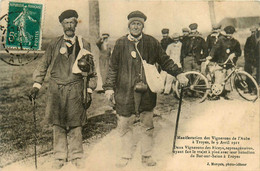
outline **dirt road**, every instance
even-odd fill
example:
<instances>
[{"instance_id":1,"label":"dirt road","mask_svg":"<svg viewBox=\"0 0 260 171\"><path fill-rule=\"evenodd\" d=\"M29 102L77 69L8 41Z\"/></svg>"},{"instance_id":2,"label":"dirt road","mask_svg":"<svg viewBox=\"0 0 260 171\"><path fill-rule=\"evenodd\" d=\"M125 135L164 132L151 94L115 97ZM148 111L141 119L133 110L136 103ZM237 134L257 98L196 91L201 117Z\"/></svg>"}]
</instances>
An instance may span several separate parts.
<instances>
[{"instance_id":1,"label":"dirt road","mask_svg":"<svg viewBox=\"0 0 260 171\"><path fill-rule=\"evenodd\" d=\"M215 101L206 101L200 104L194 103L184 103L182 109L179 125L179 130L178 135L182 137L200 137L204 138L206 136L210 137L214 136L219 137L247 137L251 140L239 140L240 145L225 145L234 147L245 146L253 147L254 154L239 154L240 158L229 158L223 159L211 157L207 158L191 157L189 153L180 153L173 155L171 151L174 130L177 111L178 101L171 96L167 96L159 95L157 107L155 113L160 115L155 118L154 149L153 156L157 161L157 165L151 168L147 168L141 164L140 147L138 143L135 151L133 160L125 168L121 169L116 168L115 164L120 155L120 140L116 128L99 141L94 140L89 140L89 142L84 144L84 148L86 159L86 170L95 171L108 171L123 170L127 171L138 170L153 170L157 171L174 170L239 170L259 170L259 99L254 103L248 102L234 95L235 100L229 101L222 99ZM16 170L34 170L34 162L32 157L23 161L17 162L2 169L3 171ZM50 153L38 158L38 164L39 170L51 170L52 158L52 154ZM205 147L205 144L202 145L200 141L194 145L190 139L182 139L178 138L176 147L195 146ZM136 136L136 142L140 137L139 128L141 124L137 123L135 127ZM240 166L227 166L226 163L246 163L248 167ZM61 170L69 171L77 169L69 163ZM221 163L226 166L214 165L214 163Z\"/></svg>"}]
</instances>

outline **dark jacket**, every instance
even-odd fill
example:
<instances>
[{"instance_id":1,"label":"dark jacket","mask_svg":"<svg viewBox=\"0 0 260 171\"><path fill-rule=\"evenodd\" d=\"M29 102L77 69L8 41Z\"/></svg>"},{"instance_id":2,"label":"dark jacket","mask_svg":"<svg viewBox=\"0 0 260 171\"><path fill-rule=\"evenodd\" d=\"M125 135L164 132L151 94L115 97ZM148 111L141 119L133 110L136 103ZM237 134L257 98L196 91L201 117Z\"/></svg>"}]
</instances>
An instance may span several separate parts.
<instances>
[{"instance_id":1,"label":"dark jacket","mask_svg":"<svg viewBox=\"0 0 260 171\"><path fill-rule=\"evenodd\" d=\"M169 37L165 38L164 37L161 41L161 45L164 51L166 51L168 45L172 43L174 41Z\"/></svg>"},{"instance_id":2,"label":"dark jacket","mask_svg":"<svg viewBox=\"0 0 260 171\"><path fill-rule=\"evenodd\" d=\"M127 36L123 36L117 40L112 55L106 81L103 87L105 90L114 89L115 92L116 110L119 115L128 116L135 113L134 98L134 87L136 83L142 79L146 83L144 72L143 69L141 72L141 60L139 56L134 47L134 42L130 41ZM138 48L143 58L147 63L152 64L158 63L161 67L164 70L170 74L175 76L180 73L181 73L181 69L167 56L165 52L162 48L160 44L156 39L149 35L143 34L142 38L138 44ZM139 112L145 111L149 111L153 109L156 105L156 93L153 93L149 88L142 96ZM136 58L135 58L130 54L136 54Z\"/></svg>"},{"instance_id":3,"label":"dark jacket","mask_svg":"<svg viewBox=\"0 0 260 171\"><path fill-rule=\"evenodd\" d=\"M185 46L184 45L183 53L182 57L185 58L187 56L194 56L196 60L196 61L199 65L201 62L200 60L205 58L208 54L207 52L207 48L206 43L202 36L197 32L189 35Z\"/></svg>"},{"instance_id":4,"label":"dark jacket","mask_svg":"<svg viewBox=\"0 0 260 171\"><path fill-rule=\"evenodd\" d=\"M207 52L209 55L212 49L217 43L217 42L222 35L223 37L223 34L219 33L218 36L215 36L214 33L212 33L208 35L206 41L207 48ZM219 58L216 56L215 58L214 56L212 62L217 62L213 60Z\"/></svg>"},{"instance_id":5,"label":"dark jacket","mask_svg":"<svg viewBox=\"0 0 260 171\"><path fill-rule=\"evenodd\" d=\"M187 40L189 39L188 35L186 36L182 36L180 37L180 41L182 44L181 49L181 53L180 60L182 67L183 65L183 59L186 57L185 54L186 56L185 51L187 47Z\"/></svg>"},{"instance_id":6,"label":"dark jacket","mask_svg":"<svg viewBox=\"0 0 260 171\"><path fill-rule=\"evenodd\" d=\"M220 37L216 45L217 46L214 46L210 53L210 55L212 58L212 60L218 63L222 63L226 61L228 59L229 55L233 53L235 54L235 58L233 60L235 63L240 55L241 57L241 49L240 44L237 40L233 38L229 39L225 36L221 36L223 37Z\"/></svg>"},{"instance_id":7,"label":"dark jacket","mask_svg":"<svg viewBox=\"0 0 260 171\"><path fill-rule=\"evenodd\" d=\"M63 126L81 126L84 124L86 117L86 112L83 105L83 78L81 74L72 74L72 67L79 51L79 44L77 38L72 50L72 54L69 55L68 52L61 54L60 50L64 45L65 42L62 35L60 37L53 39L42 57L40 62L33 75L34 82L41 84L43 83L48 71L50 72L50 77L47 97L46 114L46 119L49 124L53 124ZM88 87L94 90L97 84L97 80L96 76L89 78ZM83 46L85 49L90 51L90 44L83 39ZM95 72L95 67L93 67L93 71Z\"/></svg>"},{"instance_id":8,"label":"dark jacket","mask_svg":"<svg viewBox=\"0 0 260 171\"><path fill-rule=\"evenodd\" d=\"M257 58L258 54L257 56L257 43L256 36L254 35L252 35L248 37L245 44L244 51L245 63L251 65L256 66L254 67L259 66L257 62L258 61Z\"/></svg>"}]
</instances>

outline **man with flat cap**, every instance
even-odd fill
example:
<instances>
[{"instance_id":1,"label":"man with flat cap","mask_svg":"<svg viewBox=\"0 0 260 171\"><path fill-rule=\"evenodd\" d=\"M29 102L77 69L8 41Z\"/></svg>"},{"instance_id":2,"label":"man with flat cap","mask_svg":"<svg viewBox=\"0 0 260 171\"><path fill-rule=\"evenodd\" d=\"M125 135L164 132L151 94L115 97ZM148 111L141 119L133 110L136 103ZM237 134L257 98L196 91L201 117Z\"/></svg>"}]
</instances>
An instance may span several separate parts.
<instances>
[{"instance_id":1,"label":"man with flat cap","mask_svg":"<svg viewBox=\"0 0 260 171\"><path fill-rule=\"evenodd\" d=\"M220 63L224 63L228 58L232 59L235 63L241 55L242 52L241 49L239 41L234 38L233 35L236 29L232 26L225 26L223 36L220 37L216 44L212 49L210 53L210 56L206 58L217 63L216 64L216 65L214 73L215 77L215 82L213 83L217 84L221 85L221 84L227 75L231 72L231 68L232 66L230 62L228 63L227 64L225 68L223 68L217 64ZM228 95L231 90L231 82L229 78L229 82L227 82L224 88L225 88L222 94L223 98L227 100L231 99Z\"/></svg>"},{"instance_id":2,"label":"man with flat cap","mask_svg":"<svg viewBox=\"0 0 260 171\"><path fill-rule=\"evenodd\" d=\"M203 60L207 55L207 48L206 43L204 39L201 34L197 31L198 25L197 23L193 23L189 25L189 27L191 31L188 37L184 50L181 61L183 61L183 68L185 72L194 70L196 71L200 71L200 66L202 58Z\"/></svg>"},{"instance_id":3,"label":"man with flat cap","mask_svg":"<svg viewBox=\"0 0 260 171\"><path fill-rule=\"evenodd\" d=\"M224 35L221 34L221 25L219 24L213 24L212 27L212 31L207 37L206 41L207 49L207 53L209 54L212 49L216 44L220 37ZM208 71L211 71L212 65L214 69L214 62L216 61L212 60L211 61L209 64L208 61L204 62L202 62L201 67L201 73L208 77L209 80L212 81L210 76L210 72ZM214 59L216 59L219 57L214 57ZM217 55L216 53L215 55Z\"/></svg>"},{"instance_id":4,"label":"man with flat cap","mask_svg":"<svg viewBox=\"0 0 260 171\"><path fill-rule=\"evenodd\" d=\"M132 158L134 142L133 141L133 128L135 120L140 117L142 135L141 136L141 143L142 163L147 166L152 166L157 165L152 156L152 150L154 126L153 121L153 110L156 105L156 93L152 92L146 80L146 76L144 72L144 68L142 64L142 59L151 65L158 63L162 69L174 76L176 76L180 83L187 84L187 78L181 73L181 69L169 57L162 48L159 42L153 37L143 33L144 23L147 18L141 11L133 11L128 16L128 24L129 34L122 37L117 40L112 54L106 81L103 87L106 91L105 92L107 99L111 101L115 98L115 104L116 112L118 115L118 128L121 139L122 149L121 157L116 166L119 167L125 167L130 162Z\"/></svg>"},{"instance_id":5,"label":"man with flat cap","mask_svg":"<svg viewBox=\"0 0 260 171\"><path fill-rule=\"evenodd\" d=\"M259 61L257 51L257 39L256 35L257 29L254 25L254 27L250 28L251 34L247 39L245 44L244 51L244 55L245 61L244 70L250 74L257 80L257 72L259 65ZM254 93L255 90L252 90L250 84L248 88L245 93ZM248 82L249 84L252 82Z\"/></svg>"},{"instance_id":6,"label":"man with flat cap","mask_svg":"<svg viewBox=\"0 0 260 171\"><path fill-rule=\"evenodd\" d=\"M41 87L48 72L50 75L47 98L46 115L46 119L53 127L53 137L54 159L53 168L60 169L67 161L71 161L76 167L80 168L84 167L83 158L82 132L82 127L86 119L86 110L90 104L92 91L96 88L96 76L94 64L90 51L90 44L85 39L75 35L75 31L78 21L77 22L78 15L75 10L65 10L59 17L59 21L62 25L64 34L63 35L53 39L42 57L40 62L33 75L34 84L29 96L34 99L36 98ZM83 71L79 64L84 63L84 58L87 58L88 68L88 73L81 71ZM83 79L83 74L87 79L87 89L84 88L85 92L83 92L83 87L85 87ZM86 94L87 98L83 98L83 94Z\"/></svg>"},{"instance_id":7,"label":"man with flat cap","mask_svg":"<svg viewBox=\"0 0 260 171\"><path fill-rule=\"evenodd\" d=\"M218 42L219 37L222 36L221 31L221 25L219 24L215 24L213 25L212 26L212 31L207 37L206 41L208 53L210 52L213 47L214 45L215 47L217 40Z\"/></svg>"},{"instance_id":8,"label":"man with flat cap","mask_svg":"<svg viewBox=\"0 0 260 171\"><path fill-rule=\"evenodd\" d=\"M170 59L171 59L177 64L179 68L182 68L182 66L180 62L181 50L182 43L180 41L180 35L178 33L174 33L171 37L171 39L174 41L170 44L169 44L166 50L166 54L169 55ZM172 90L174 94L174 88L173 88L176 81L176 78L173 76L167 73L166 78L164 90L164 95L167 95L171 93Z\"/></svg>"},{"instance_id":9,"label":"man with flat cap","mask_svg":"<svg viewBox=\"0 0 260 171\"><path fill-rule=\"evenodd\" d=\"M189 37L190 31L188 28L183 28L182 31L183 35L182 33L182 36L180 36L180 41L182 45L181 48L181 57L180 55L181 62L182 67L183 65L183 60L185 56L185 48L187 47L186 43L187 45L187 41Z\"/></svg>"},{"instance_id":10,"label":"man with flat cap","mask_svg":"<svg viewBox=\"0 0 260 171\"><path fill-rule=\"evenodd\" d=\"M190 35L190 30L187 28L183 28L182 31L182 36L180 36L180 40L182 44L183 42L184 41L188 38L189 33Z\"/></svg>"},{"instance_id":11,"label":"man with flat cap","mask_svg":"<svg viewBox=\"0 0 260 171\"><path fill-rule=\"evenodd\" d=\"M170 37L169 36L169 29L167 28L163 28L161 31L163 38L161 41L161 45L164 51L165 50L166 52L167 47L171 42L172 44L172 41Z\"/></svg>"},{"instance_id":12,"label":"man with flat cap","mask_svg":"<svg viewBox=\"0 0 260 171\"><path fill-rule=\"evenodd\" d=\"M112 49L109 43L110 43L109 40L110 35L107 33L103 33L99 39L96 44L100 51L99 60L99 67L102 80L102 84L106 83L105 82L106 76L108 71L109 63L110 58Z\"/></svg>"}]
</instances>

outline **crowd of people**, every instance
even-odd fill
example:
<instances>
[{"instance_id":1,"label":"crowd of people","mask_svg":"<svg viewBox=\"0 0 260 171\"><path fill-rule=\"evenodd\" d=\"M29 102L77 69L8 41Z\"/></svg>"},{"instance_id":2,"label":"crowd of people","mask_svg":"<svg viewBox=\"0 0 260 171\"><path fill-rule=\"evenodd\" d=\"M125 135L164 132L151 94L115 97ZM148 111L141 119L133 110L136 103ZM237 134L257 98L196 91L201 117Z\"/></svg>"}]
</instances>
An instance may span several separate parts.
<instances>
[{"instance_id":1,"label":"crowd of people","mask_svg":"<svg viewBox=\"0 0 260 171\"><path fill-rule=\"evenodd\" d=\"M231 65L227 65L225 69L218 64L225 62L228 58L232 59L235 64L242 53L241 46L238 40L236 40L233 35L237 30L232 26L227 26L222 29L220 24L216 24L212 26L212 30L210 34L204 39L202 35L198 31L198 23L193 23L189 25L189 28L182 28L183 35L179 35L175 33L169 36L169 29L165 28L161 30L163 38L161 41L161 45L162 47L170 57L172 59L182 68L184 72L189 71L196 71L200 72L206 76L211 72L210 74L214 74L214 84L221 84L225 78L231 71ZM250 74L256 79L259 85L259 45L260 47L259 38L259 32L256 26L250 29L251 35L247 39L244 49L244 53L245 61L244 70ZM174 80L171 76L165 75L163 71L162 74L166 79L165 84L164 94L169 94L169 86L172 86L174 84ZM223 99L231 99L228 95L231 89L231 82L225 85L225 89L222 93ZM249 85L248 89L245 90L245 93L257 93L252 90ZM211 99L219 99L219 95ZM210 80L208 81L213 81L210 77L206 77Z\"/></svg>"}]
</instances>

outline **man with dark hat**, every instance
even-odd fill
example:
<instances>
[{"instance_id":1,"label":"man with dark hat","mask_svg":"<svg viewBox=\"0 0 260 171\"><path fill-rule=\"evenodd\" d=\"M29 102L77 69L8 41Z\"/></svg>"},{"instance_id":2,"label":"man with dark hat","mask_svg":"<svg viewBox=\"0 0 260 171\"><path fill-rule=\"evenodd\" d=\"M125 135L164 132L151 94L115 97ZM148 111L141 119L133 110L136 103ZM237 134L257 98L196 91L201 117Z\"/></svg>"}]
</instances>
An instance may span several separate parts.
<instances>
[{"instance_id":1,"label":"man with dark hat","mask_svg":"<svg viewBox=\"0 0 260 171\"><path fill-rule=\"evenodd\" d=\"M212 27L212 31L207 37L206 41L208 53L210 52L213 47L214 45L215 47L217 40L218 42L219 37L222 36L221 31L221 25L219 24L214 24Z\"/></svg>"},{"instance_id":2,"label":"man with dark hat","mask_svg":"<svg viewBox=\"0 0 260 171\"><path fill-rule=\"evenodd\" d=\"M111 54L112 49L109 43L110 43L109 40L110 35L107 33L103 33L101 36L101 37L96 44L100 51L99 62L99 67L102 80L102 84L104 84L106 79L107 71L108 73L109 62Z\"/></svg>"},{"instance_id":3,"label":"man with dark hat","mask_svg":"<svg viewBox=\"0 0 260 171\"><path fill-rule=\"evenodd\" d=\"M254 27L250 28L251 34L247 39L245 44L244 51L244 55L245 61L244 70L250 74L257 80L257 72L259 65L259 61L257 51L257 40L256 35L257 29L254 25ZM245 93L254 93L255 90L252 90L250 84L248 88ZM248 82L249 84L252 82Z\"/></svg>"},{"instance_id":4,"label":"man with dark hat","mask_svg":"<svg viewBox=\"0 0 260 171\"><path fill-rule=\"evenodd\" d=\"M183 64L183 67L184 71L189 71L193 70L200 71L200 66L202 58L203 60L207 55L207 48L206 43L204 39L198 31L197 32L198 25L197 23L193 23L189 25L189 27L191 31L188 38L184 48L182 58L181 60Z\"/></svg>"},{"instance_id":5,"label":"man with dark hat","mask_svg":"<svg viewBox=\"0 0 260 171\"><path fill-rule=\"evenodd\" d=\"M167 28L163 28L161 31L163 38L161 41L161 45L164 51L166 51L167 47L172 41L170 37L169 36L169 29Z\"/></svg>"},{"instance_id":6,"label":"man with dark hat","mask_svg":"<svg viewBox=\"0 0 260 171\"><path fill-rule=\"evenodd\" d=\"M183 65L183 60L185 56L185 52L187 47L187 41L189 37L190 31L188 28L183 28L182 31L183 35L181 36L180 37L180 41L182 45L181 48L181 57L180 55L181 62L182 67Z\"/></svg>"},{"instance_id":7,"label":"man with dark hat","mask_svg":"<svg viewBox=\"0 0 260 171\"><path fill-rule=\"evenodd\" d=\"M221 34L221 25L219 24L213 24L212 27L212 31L207 37L206 41L207 49L207 53L209 54L212 49L216 44L220 37L224 35ZM211 61L209 64L208 61L204 62L202 62L201 67L201 73L202 73L207 76L207 75L211 73L206 72L210 70L211 69L207 70L207 67L210 67L214 65L214 64L212 63L216 61L212 60ZM219 57L214 57L214 59L216 59ZM209 77L208 77L209 79L211 78ZM216 53L215 55L217 55Z\"/></svg>"},{"instance_id":8,"label":"man with dark hat","mask_svg":"<svg viewBox=\"0 0 260 171\"><path fill-rule=\"evenodd\" d=\"M241 49L239 41L234 38L233 35L236 29L232 26L228 26L224 28L225 35L224 33L219 39L216 44L212 49L210 53L210 56L206 58L210 60L216 62L216 64L220 63L224 63L228 58L232 59L235 64L236 62L241 55ZM223 82L227 74L228 75L231 71L231 66L232 66L229 62L224 69L218 65L216 67L214 72L215 74L215 82L213 83L221 85ZM222 95L224 99L229 100L228 94L231 90L231 83L230 81L226 83L225 90L224 90Z\"/></svg>"},{"instance_id":9,"label":"man with dark hat","mask_svg":"<svg viewBox=\"0 0 260 171\"><path fill-rule=\"evenodd\" d=\"M86 110L89 106L91 101L91 93L96 87L96 76L94 64L90 51L90 44L85 39L75 35L75 31L78 21L77 22L78 15L75 10L65 10L59 17L59 21L63 28L64 35L54 38L49 45L37 68L36 69L33 74L34 84L29 96L34 99L36 98L48 71L50 74L46 112L46 121L53 126L53 144L55 160L52 167L59 170L67 161L71 161L76 167L80 168L84 167L83 158L82 132L82 127L86 119ZM89 68L88 72L83 73L77 64L85 59L91 64L85 67ZM83 75L88 78L87 84L84 85L83 79ZM84 88L87 92L83 92L83 88L87 85L87 89ZM87 98L83 98L83 94L86 94Z\"/></svg>"},{"instance_id":10,"label":"man with dark hat","mask_svg":"<svg viewBox=\"0 0 260 171\"><path fill-rule=\"evenodd\" d=\"M180 40L182 44L186 39L187 39L189 34L190 34L190 30L187 28L183 28L182 31L182 36L180 36Z\"/></svg>"},{"instance_id":11,"label":"man with dark hat","mask_svg":"<svg viewBox=\"0 0 260 171\"><path fill-rule=\"evenodd\" d=\"M118 167L124 167L131 161L133 152L133 128L136 117L140 117L142 135L141 136L141 143L142 163L147 166L153 166L157 164L152 157L153 131L154 131L153 116L153 110L156 105L156 93L152 92L147 83L143 65L142 64L142 59L153 66L157 62L161 67L161 68L170 74L177 77L180 83L186 84L188 80L181 72L181 70L169 57L162 48L159 42L153 37L143 33L144 23L147 18L141 11L133 11L128 16L128 28L130 33L122 37L117 40L112 55L106 81L103 87L106 91L105 92L107 99L111 101L115 98L116 112L118 115L118 128L121 139L122 150L121 158L116 165Z\"/></svg>"}]
</instances>

